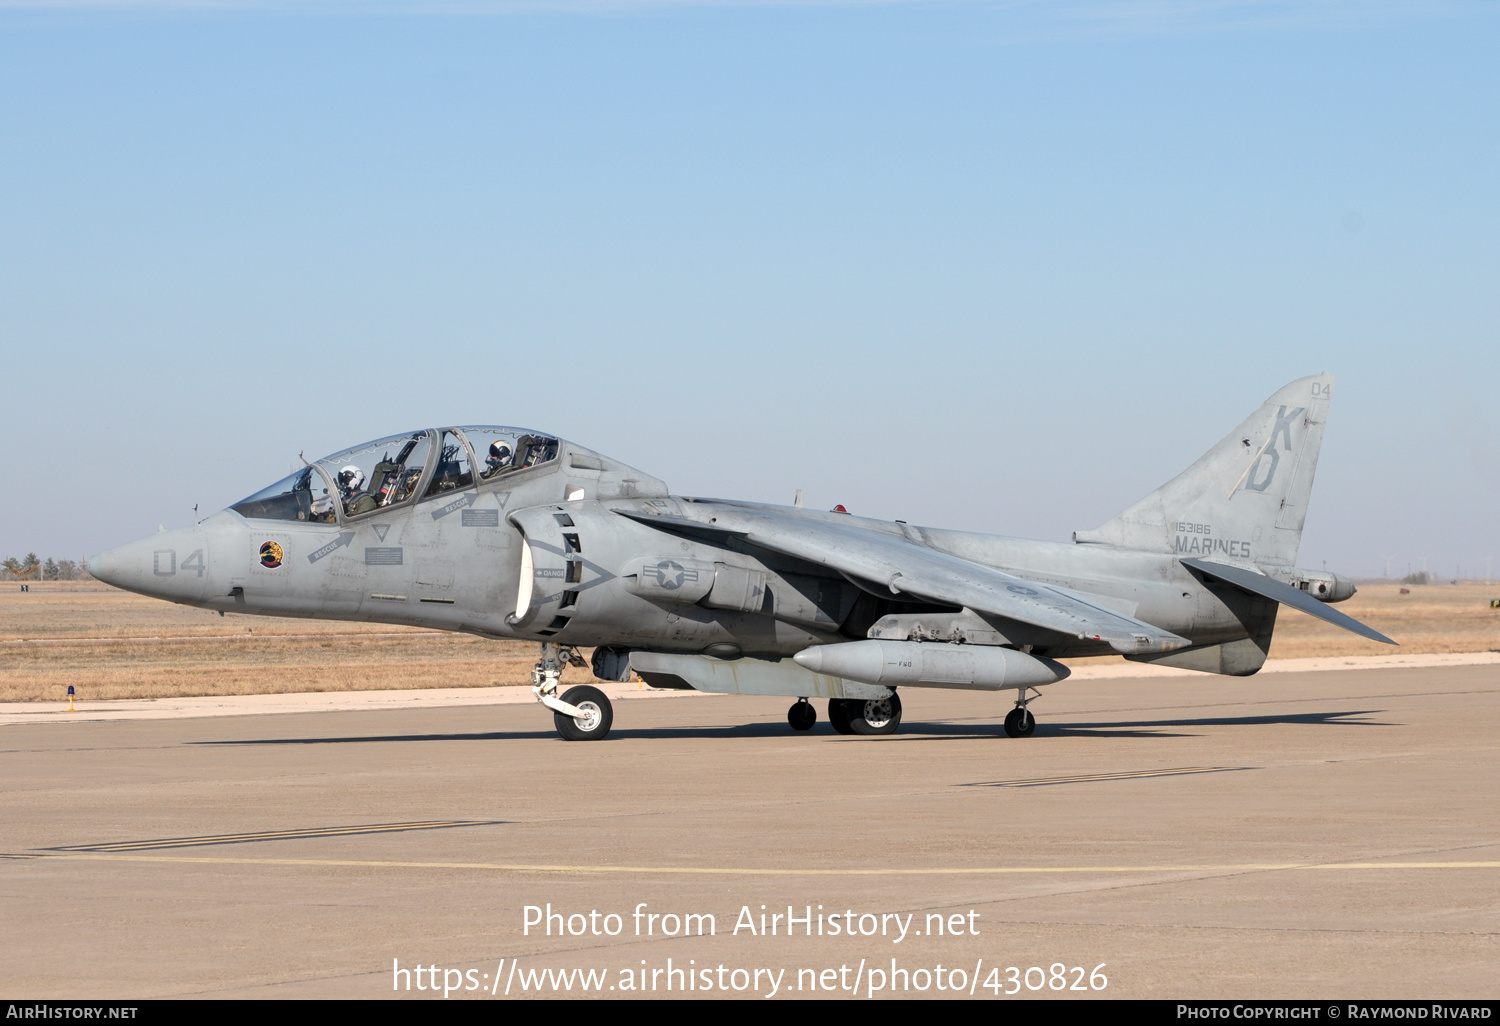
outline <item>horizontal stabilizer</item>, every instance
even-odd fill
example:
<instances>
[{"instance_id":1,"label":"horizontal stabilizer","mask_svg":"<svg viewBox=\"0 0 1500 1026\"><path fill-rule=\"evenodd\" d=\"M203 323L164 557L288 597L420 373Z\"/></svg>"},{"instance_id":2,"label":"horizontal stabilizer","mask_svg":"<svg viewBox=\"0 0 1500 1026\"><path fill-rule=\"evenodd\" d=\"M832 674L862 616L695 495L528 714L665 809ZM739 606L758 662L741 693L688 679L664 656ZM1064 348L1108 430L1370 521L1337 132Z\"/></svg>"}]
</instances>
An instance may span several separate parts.
<instances>
[{"instance_id":1,"label":"horizontal stabilizer","mask_svg":"<svg viewBox=\"0 0 1500 1026\"><path fill-rule=\"evenodd\" d=\"M1371 640L1394 645L1398 643L1310 595L1285 583L1250 569L1197 558L1180 558L1179 563L1234 585L1246 591L1294 608Z\"/></svg>"}]
</instances>

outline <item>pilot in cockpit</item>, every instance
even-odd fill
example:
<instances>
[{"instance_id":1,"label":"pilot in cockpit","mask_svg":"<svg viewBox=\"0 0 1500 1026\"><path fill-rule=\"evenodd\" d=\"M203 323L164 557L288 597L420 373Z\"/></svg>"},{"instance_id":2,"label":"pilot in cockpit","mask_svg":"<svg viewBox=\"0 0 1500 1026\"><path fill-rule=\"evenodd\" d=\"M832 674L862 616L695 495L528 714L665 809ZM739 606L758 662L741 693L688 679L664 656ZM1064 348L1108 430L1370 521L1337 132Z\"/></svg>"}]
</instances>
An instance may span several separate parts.
<instances>
[{"instance_id":1,"label":"pilot in cockpit","mask_svg":"<svg viewBox=\"0 0 1500 1026\"><path fill-rule=\"evenodd\" d=\"M502 440L495 440L489 448L486 463L485 478L490 476L509 466L513 457L513 452L510 446Z\"/></svg>"},{"instance_id":2,"label":"pilot in cockpit","mask_svg":"<svg viewBox=\"0 0 1500 1026\"><path fill-rule=\"evenodd\" d=\"M336 480L347 516L365 512L378 506L378 498L367 494L361 495L361 489L365 481L363 471L355 465L349 465L342 468L337 475Z\"/></svg>"}]
</instances>

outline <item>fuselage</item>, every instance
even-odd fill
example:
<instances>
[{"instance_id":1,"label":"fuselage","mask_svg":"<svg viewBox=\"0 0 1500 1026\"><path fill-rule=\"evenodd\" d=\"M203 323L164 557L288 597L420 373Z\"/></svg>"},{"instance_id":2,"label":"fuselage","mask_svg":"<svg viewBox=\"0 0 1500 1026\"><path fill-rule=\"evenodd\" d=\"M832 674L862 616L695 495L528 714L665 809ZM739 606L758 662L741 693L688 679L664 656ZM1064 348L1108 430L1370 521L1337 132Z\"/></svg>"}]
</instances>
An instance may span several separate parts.
<instances>
[{"instance_id":1,"label":"fuselage","mask_svg":"<svg viewBox=\"0 0 1500 1026\"><path fill-rule=\"evenodd\" d=\"M756 549L730 538L667 533L620 514L673 515L717 501L673 497L660 480L561 439L503 428L450 428L395 436L327 458L192 527L167 531L92 558L91 573L120 587L172 601L227 612L393 623L574 646L773 657L788 656L814 645L865 637L899 637L1009 645L1051 656L1110 654L1108 646L1020 623L879 592L822 566ZM859 524L1026 578L1085 592L1101 604L1205 645L1247 637L1276 614L1274 604L1201 582L1170 555L1104 545L1052 543L860 519ZM848 514L777 508L800 517L848 519ZM364 480L364 490L345 487L356 476Z\"/></svg>"}]
</instances>

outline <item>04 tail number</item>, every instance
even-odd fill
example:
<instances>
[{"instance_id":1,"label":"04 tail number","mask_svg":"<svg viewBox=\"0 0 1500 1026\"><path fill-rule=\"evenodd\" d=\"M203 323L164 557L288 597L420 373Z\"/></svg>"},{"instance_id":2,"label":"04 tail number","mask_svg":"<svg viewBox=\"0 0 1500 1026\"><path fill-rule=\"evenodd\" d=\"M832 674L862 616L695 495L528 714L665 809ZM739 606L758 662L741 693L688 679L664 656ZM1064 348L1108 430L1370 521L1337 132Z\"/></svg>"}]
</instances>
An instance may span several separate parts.
<instances>
[{"instance_id":1,"label":"04 tail number","mask_svg":"<svg viewBox=\"0 0 1500 1026\"><path fill-rule=\"evenodd\" d=\"M1084 968L1077 966L1070 969L1062 963L1053 963L1048 971L1034 965L1024 970L1014 966L1006 968L1007 980L1001 981L999 967L992 968L983 986L997 994L1017 994L1024 988L1031 991L1040 991L1046 989L1057 991L1104 991L1109 983L1102 971L1108 963L1100 963L1086 978Z\"/></svg>"}]
</instances>

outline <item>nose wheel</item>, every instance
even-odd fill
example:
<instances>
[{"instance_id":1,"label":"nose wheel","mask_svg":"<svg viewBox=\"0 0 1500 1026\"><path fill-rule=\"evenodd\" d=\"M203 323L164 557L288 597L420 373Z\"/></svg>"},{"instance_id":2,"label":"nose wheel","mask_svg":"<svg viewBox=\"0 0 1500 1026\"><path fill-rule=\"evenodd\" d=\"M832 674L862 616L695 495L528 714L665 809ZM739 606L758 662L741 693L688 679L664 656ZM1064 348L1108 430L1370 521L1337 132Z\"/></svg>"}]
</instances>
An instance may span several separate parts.
<instances>
[{"instance_id":1,"label":"nose wheel","mask_svg":"<svg viewBox=\"0 0 1500 1026\"><path fill-rule=\"evenodd\" d=\"M600 740L607 735L612 724L612 705L606 696L596 688L587 685L571 688L559 698L556 692L564 667L568 665L586 665L570 648L543 642L540 658L533 670L533 692L538 701L554 712L554 725L563 739L571 741Z\"/></svg>"},{"instance_id":2,"label":"nose wheel","mask_svg":"<svg viewBox=\"0 0 1500 1026\"><path fill-rule=\"evenodd\" d=\"M797 731L810 731L818 719L815 707L804 697L791 706L787 715L790 726Z\"/></svg>"},{"instance_id":3,"label":"nose wheel","mask_svg":"<svg viewBox=\"0 0 1500 1026\"><path fill-rule=\"evenodd\" d=\"M578 714L572 715L559 711L554 711L554 723L559 733L565 740L574 741L600 740L607 735L612 725L612 706L607 697L593 686L579 686L568 690L562 697L561 702L576 709Z\"/></svg>"}]
</instances>

